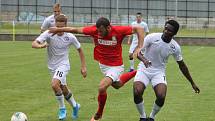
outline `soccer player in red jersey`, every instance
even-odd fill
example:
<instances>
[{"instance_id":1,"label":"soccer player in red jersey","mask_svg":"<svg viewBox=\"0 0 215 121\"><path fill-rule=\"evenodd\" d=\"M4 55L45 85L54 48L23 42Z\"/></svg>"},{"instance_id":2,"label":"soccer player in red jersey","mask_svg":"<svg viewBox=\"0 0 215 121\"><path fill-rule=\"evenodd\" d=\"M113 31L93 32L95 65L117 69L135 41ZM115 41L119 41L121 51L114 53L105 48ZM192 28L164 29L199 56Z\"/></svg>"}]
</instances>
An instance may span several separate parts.
<instances>
[{"instance_id":1,"label":"soccer player in red jersey","mask_svg":"<svg viewBox=\"0 0 215 121\"><path fill-rule=\"evenodd\" d=\"M144 30L142 27L134 26L112 26L107 18L102 17L97 20L96 25L89 26L78 28L71 27L55 28L51 28L50 31L51 33L64 32L78 33L81 34L89 35L93 37L95 46L94 51L94 59L98 61L99 63L100 69L104 76L101 80L99 85L98 94L98 109L96 113L92 118L91 121L99 121L102 117L103 111L107 98L107 88L110 86L115 87L113 88L118 89L121 87L128 81L133 77L135 76L136 72L137 71L128 72L123 74L124 68L122 56L122 42L125 36L133 34L136 33L138 37L138 45L134 53L134 55L140 52L141 49L143 45L144 35Z\"/></svg>"}]
</instances>

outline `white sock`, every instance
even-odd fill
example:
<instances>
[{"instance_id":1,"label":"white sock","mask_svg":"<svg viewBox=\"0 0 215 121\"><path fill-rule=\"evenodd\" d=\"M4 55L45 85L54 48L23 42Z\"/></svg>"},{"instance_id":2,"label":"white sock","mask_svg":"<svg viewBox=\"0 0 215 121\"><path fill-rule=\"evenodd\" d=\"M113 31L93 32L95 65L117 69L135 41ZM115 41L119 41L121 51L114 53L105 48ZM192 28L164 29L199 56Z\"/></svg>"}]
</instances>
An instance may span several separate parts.
<instances>
[{"instance_id":1,"label":"white sock","mask_svg":"<svg viewBox=\"0 0 215 121\"><path fill-rule=\"evenodd\" d=\"M130 69L134 69L134 59L130 60L129 59L130 65Z\"/></svg>"},{"instance_id":2,"label":"white sock","mask_svg":"<svg viewBox=\"0 0 215 121\"><path fill-rule=\"evenodd\" d=\"M160 111L161 107L159 106L155 103L154 104L152 110L152 112L150 114L150 118L153 118L154 119L156 114Z\"/></svg>"},{"instance_id":3,"label":"white sock","mask_svg":"<svg viewBox=\"0 0 215 121\"><path fill-rule=\"evenodd\" d=\"M64 96L62 95L58 96L56 96L56 98L59 104L59 108L65 108L64 100Z\"/></svg>"},{"instance_id":4,"label":"white sock","mask_svg":"<svg viewBox=\"0 0 215 121\"><path fill-rule=\"evenodd\" d=\"M146 118L146 115L144 107L144 103L142 102L138 104L136 104L136 106L140 115L140 118Z\"/></svg>"},{"instance_id":5,"label":"white sock","mask_svg":"<svg viewBox=\"0 0 215 121\"><path fill-rule=\"evenodd\" d=\"M66 101L73 107L75 107L77 103L76 102L73 96L73 95Z\"/></svg>"}]
</instances>

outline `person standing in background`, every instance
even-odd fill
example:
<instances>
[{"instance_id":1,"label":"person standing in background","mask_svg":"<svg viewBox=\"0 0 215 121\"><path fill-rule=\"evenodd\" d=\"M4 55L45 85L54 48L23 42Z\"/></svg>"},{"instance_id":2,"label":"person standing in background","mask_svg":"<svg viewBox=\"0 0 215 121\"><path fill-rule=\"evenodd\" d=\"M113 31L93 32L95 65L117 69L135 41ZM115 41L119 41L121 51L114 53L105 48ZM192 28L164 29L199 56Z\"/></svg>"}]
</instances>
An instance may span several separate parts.
<instances>
[{"instance_id":1,"label":"person standing in background","mask_svg":"<svg viewBox=\"0 0 215 121\"><path fill-rule=\"evenodd\" d=\"M61 14L61 7L59 3L56 3L53 7L53 14L49 16L46 18L45 19L43 23L42 24L41 29L41 33L45 31L46 30L51 27L55 27L55 17Z\"/></svg>"},{"instance_id":2,"label":"person standing in background","mask_svg":"<svg viewBox=\"0 0 215 121\"><path fill-rule=\"evenodd\" d=\"M134 60L133 55L134 51L138 44L138 39L136 34L134 34L128 37L128 45L130 45L129 54L129 59L130 65L129 72L134 71ZM143 20L143 16L142 13L138 12L136 15L136 21L132 22L132 24L130 25L135 26L140 26L144 28L145 36L149 33L149 29L147 23L146 24ZM131 40L132 37L132 42Z\"/></svg>"}]
</instances>

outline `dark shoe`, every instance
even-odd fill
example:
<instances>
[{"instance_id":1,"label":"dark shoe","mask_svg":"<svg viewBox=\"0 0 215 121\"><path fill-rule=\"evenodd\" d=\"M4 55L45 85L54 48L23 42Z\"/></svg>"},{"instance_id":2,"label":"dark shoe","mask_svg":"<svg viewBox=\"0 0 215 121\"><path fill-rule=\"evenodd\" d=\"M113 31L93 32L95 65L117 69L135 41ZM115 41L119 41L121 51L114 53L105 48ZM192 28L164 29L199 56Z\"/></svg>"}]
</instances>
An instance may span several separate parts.
<instances>
[{"instance_id":1,"label":"dark shoe","mask_svg":"<svg viewBox=\"0 0 215 121\"><path fill-rule=\"evenodd\" d=\"M102 117L102 115L96 113L91 119L90 121L99 121Z\"/></svg>"},{"instance_id":2,"label":"dark shoe","mask_svg":"<svg viewBox=\"0 0 215 121\"><path fill-rule=\"evenodd\" d=\"M130 72L134 71L134 69L129 69L128 72Z\"/></svg>"},{"instance_id":3,"label":"dark shoe","mask_svg":"<svg viewBox=\"0 0 215 121\"><path fill-rule=\"evenodd\" d=\"M154 119L152 118L148 118L148 121L154 121Z\"/></svg>"},{"instance_id":4,"label":"dark shoe","mask_svg":"<svg viewBox=\"0 0 215 121\"><path fill-rule=\"evenodd\" d=\"M140 118L140 120L138 121L147 121L147 118Z\"/></svg>"}]
</instances>

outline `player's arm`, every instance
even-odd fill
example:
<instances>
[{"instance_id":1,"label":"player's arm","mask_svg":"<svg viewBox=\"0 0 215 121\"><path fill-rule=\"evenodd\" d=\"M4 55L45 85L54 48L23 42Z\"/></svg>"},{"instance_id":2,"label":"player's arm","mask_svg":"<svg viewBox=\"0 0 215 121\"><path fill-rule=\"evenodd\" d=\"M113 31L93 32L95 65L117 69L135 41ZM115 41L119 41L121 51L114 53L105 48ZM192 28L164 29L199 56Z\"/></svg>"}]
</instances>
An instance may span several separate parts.
<instances>
[{"instance_id":1,"label":"player's arm","mask_svg":"<svg viewBox=\"0 0 215 121\"><path fill-rule=\"evenodd\" d=\"M41 33L43 33L46 29L41 28Z\"/></svg>"},{"instance_id":2,"label":"player's arm","mask_svg":"<svg viewBox=\"0 0 215 121\"><path fill-rule=\"evenodd\" d=\"M41 43L39 41L35 40L32 42L32 48L40 49L41 48L46 48L48 46L47 42Z\"/></svg>"},{"instance_id":3,"label":"player's arm","mask_svg":"<svg viewBox=\"0 0 215 121\"><path fill-rule=\"evenodd\" d=\"M143 47L144 37L144 33L145 35L144 30L144 28L139 26L133 26L132 32L136 34L137 34L138 40L138 46L136 47L141 48Z\"/></svg>"},{"instance_id":4,"label":"player's arm","mask_svg":"<svg viewBox=\"0 0 215 121\"><path fill-rule=\"evenodd\" d=\"M58 28L56 27L52 27L50 28L49 29L49 33L54 33L55 34L59 32L67 32L79 34L83 34L83 27L78 28L76 27L62 27Z\"/></svg>"},{"instance_id":5,"label":"player's arm","mask_svg":"<svg viewBox=\"0 0 215 121\"><path fill-rule=\"evenodd\" d=\"M143 52L141 50L137 56L138 59L143 62L146 68L147 68L151 66L151 61L150 61L144 57Z\"/></svg>"},{"instance_id":6,"label":"player's arm","mask_svg":"<svg viewBox=\"0 0 215 121\"><path fill-rule=\"evenodd\" d=\"M47 19L45 19L41 26L41 30L40 28L41 33L42 33L47 30L48 24L48 23Z\"/></svg>"},{"instance_id":7,"label":"player's arm","mask_svg":"<svg viewBox=\"0 0 215 121\"><path fill-rule=\"evenodd\" d=\"M82 49L80 48L78 49L76 50L78 50L81 62L81 74L83 75L84 79L87 75L86 63L84 53Z\"/></svg>"},{"instance_id":8,"label":"player's arm","mask_svg":"<svg viewBox=\"0 0 215 121\"><path fill-rule=\"evenodd\" d=\"M191 83L192 87L195 91L195 93L200 93L200 90L193 80L188 69L188 68L183 60L179 61L177 61L178 65L180 69L180 70L190 83Z\"/></svg>"},{"instance_id":9,"label":"player's arm","mask_svg":"<svg viewBox=\"0 0 215 121\"><path fill-rule=\"evenodd\" d=\"M131 43L131 41L132 35L129 35L128 38L127 44L130 45Z\"/></svg>"},{"instance_id":10,"label":"player's arm","mask_svg":"<svg viewBox=\"0 0 215 121\"><path fill-rule=\"evenodd\" d=\"M132 32L136 34L137 34L138 40L138 44L133 55L135 56L133 57L137 57L137 56L140 52L143 46L144 38L144 33L145 35L144 31L144 28L139 26L133 26Z\"/></svg>"}]
</instances>

